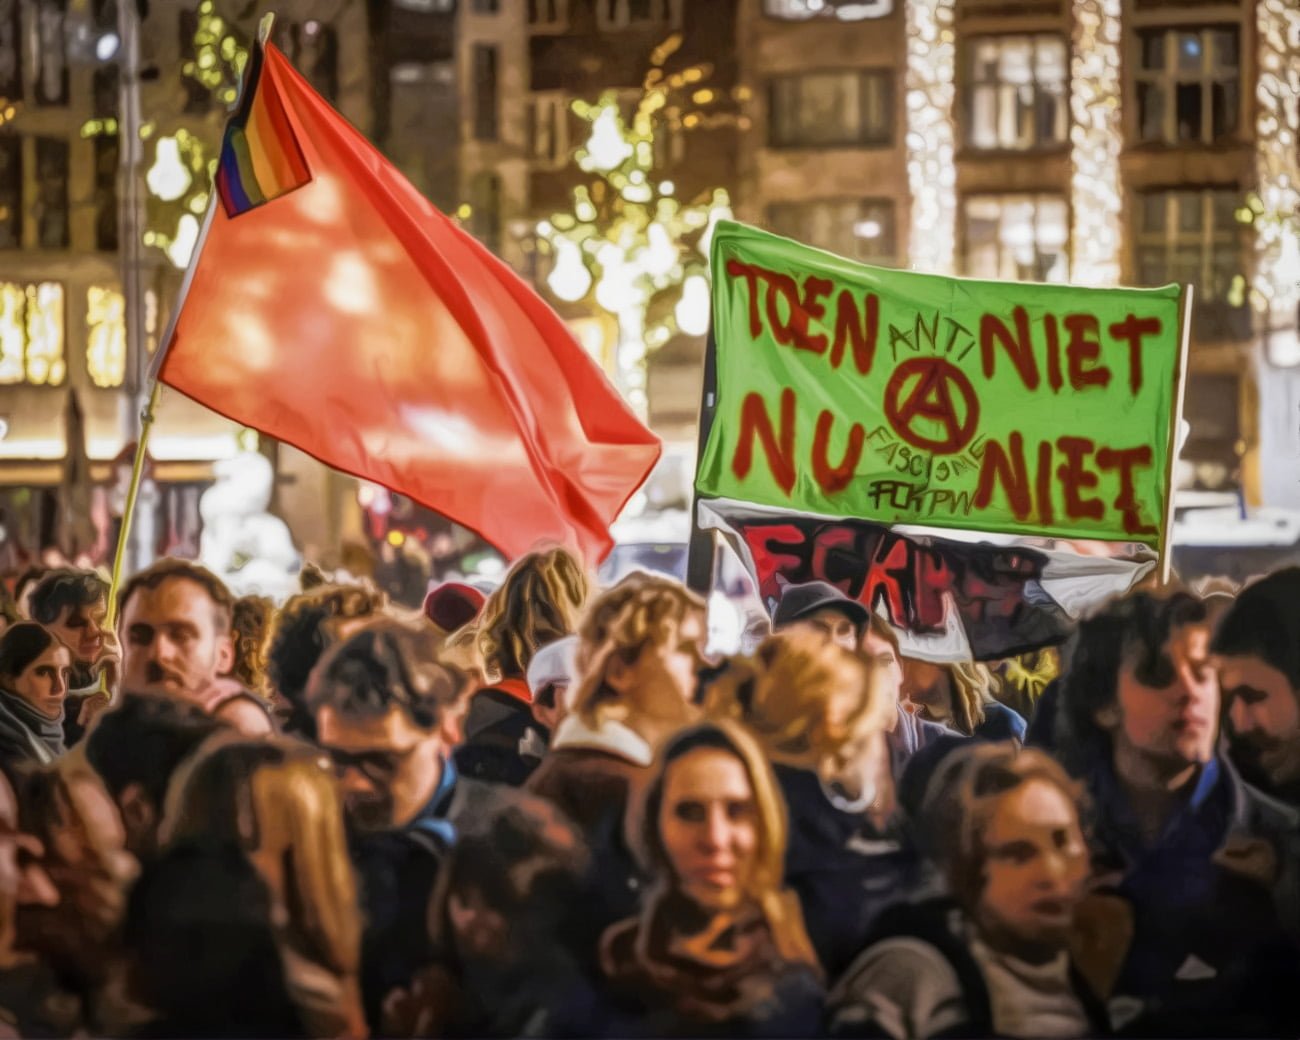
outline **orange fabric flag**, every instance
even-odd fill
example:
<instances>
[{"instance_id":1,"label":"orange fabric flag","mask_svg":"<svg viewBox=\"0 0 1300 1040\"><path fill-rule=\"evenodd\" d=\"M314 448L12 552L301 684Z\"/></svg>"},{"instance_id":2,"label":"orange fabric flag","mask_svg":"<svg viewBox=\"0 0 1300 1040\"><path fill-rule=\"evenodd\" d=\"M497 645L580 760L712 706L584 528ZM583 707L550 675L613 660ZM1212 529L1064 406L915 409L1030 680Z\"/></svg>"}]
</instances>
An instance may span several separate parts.
<instances>
[{"instance_id":1,"label":"orange fabric flag","mask_svg":"<svg viewBox=\"0 0 1300 1040\"><path fill-rule=\"evenodd\" d=\"M221 162L222 203L212 212L159 373L161 381L227 417L289 443L334 467L401 493L472 529L511 558L546 542L564 544L595 564L613 544L607 528L659 458L660 442L633 414L552 309L505 265L422 197L372 145L312 90L274 46L267 43L254 60L241 109L249 129L227 135L241 150ZM305 161L308 180L292 160Z\"/></svg>"}]
</instances>

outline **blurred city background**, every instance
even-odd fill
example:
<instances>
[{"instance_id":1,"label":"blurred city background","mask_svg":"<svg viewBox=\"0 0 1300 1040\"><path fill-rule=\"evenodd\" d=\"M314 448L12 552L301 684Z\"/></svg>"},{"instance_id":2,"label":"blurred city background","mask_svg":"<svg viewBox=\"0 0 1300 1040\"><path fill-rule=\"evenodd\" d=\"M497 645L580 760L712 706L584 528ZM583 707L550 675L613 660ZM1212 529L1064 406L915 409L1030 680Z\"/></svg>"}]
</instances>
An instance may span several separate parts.
<instances>
[{"instance_id":1,"label":"blurred city background","mask_svg":"<svg viewBox=\"0 0 1300 1040\"><path fill-rule=\"evenodd\" d=\"M706 243L714 220L731 216L866 263L948 274L1107 286L1188 282L1196 286L1179 485L1178 562L1186 573L1254 569L1292 554L1300 540L1300 250L1296 249L1300 186L1300 6L1293 0L286 0L117 0L0 0L0 572L59 558L102 565L114 547L148 366L199 231L223 124L259 16L276 11L274 39L300 71L431 199L536 285L666 443L665 461L630 509L611 568L647 562L678 571L684 554L708 307ZM397 597L417 602L430 578L497 571L500 562L471 535L408 501L339 474L167 391L153 438L132 559L198 554L205 527L270 512L286 521L294 545L274 550L376 577ZM223 549L239 571L237 538Z\"/></svg>"}]
</instances>

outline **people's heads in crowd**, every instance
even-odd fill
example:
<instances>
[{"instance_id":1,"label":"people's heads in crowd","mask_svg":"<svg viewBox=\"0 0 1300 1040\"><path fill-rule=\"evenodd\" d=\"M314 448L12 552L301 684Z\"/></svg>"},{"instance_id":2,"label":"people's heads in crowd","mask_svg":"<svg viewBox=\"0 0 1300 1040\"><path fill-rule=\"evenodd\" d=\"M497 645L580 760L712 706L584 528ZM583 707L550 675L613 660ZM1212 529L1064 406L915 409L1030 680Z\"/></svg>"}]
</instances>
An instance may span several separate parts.
<instances>
[{"instance_id":1,"label":"people's heads in crowd","mask_svg":"<svg viewBox=\"0 0 1300 1040\"><path fill-rule=\"evenodd\" d=\"M902 695L922 717L938 722L946 722L963 735L970 736L985 719L985 704L992 700L996 679L986 665L971 661L935 663L914 658L904 658Z\"/></svg>"},{"instance_id":2,"label":"people's heads in crowd","mask_svg":"<svg viewBox=\"0 0 1300 1040\"><path fill-rule=\"evenodd\" d=\"M573 703L573 712L590 725L597 726L605 719L622 722L644 731L643 736L658 735L693 720L698 711L694 705L699 671L706 663L704 650L707 631L704 601L676 581L652 575L640 575L621 582L595 600L581 628L576 659L581 678Z\"/></svg>"},{"instance_id":3,"label":"people's heads in crowd","mask_svg":"<svg viewBox=\"0 0 1300 1040\"><path fill-rule=\"evenodd\" d=\"M270 903L269 921L280 945L289 994L308 996L309 1002L300 1008L310 1035L364 1035L359 988L361 925L356 880L348 853L343 808L328 760L309 746L283 741L250 741L216 739L180 768L168 796L161 837L165 849L192 846L238 850L253 867L267 891ZM325 972L333 981L321 997L319 973ZM332 1031L316 1032L311 1016L317 1015Z\"/></svg>"},{"instance_id":4,"label":"people's heads in crowd","mask_svg":"<svg viewBox=\"0 0 1300 1040\"><path fill-rule=\"evenodd\" d=\"M823 581L812 581L804 583L788 585L783 590L772 618L773 632L811 630L825 635L847 650L855 649L871 616L870 612L862 603L851 599L833 585Z\"/></svg>"},{"instance_id":5,"label":"people's heads in crowd","mask_svg":"<svg viewBox=\"0 0 1300 1040\"><path fill-rule=\"evenodd\" d=\"M108 585L95 571L69 568L58 568L45 573L32 589L29 601L30 617L53 633L72 651L75 661L84 669L96 663L105 649L106 641L112 642L112 633L106 629Z\"/></svg>"},{"instance_id":6,"label":"people's heads in crowd","mask_svg":"<svg viewBox=\"0 0 1300 1040\"><path fill-rule=\"evenodd\" d=\"M57 906L59 894L42 861L44 850L40 840L22 830L18 798L9 780L0 772L0 962L7 965L13 961L17 939L18 911L25 908Z\"/></svg>"},{"instance_id":7,"label":"people's heads in crowd","mask_svg":"<svg viewBox=\"0 0 1300 1040\"><path fill-rule=\"evenodd\" d=\"M1144 590L1115 601L1080 624L1069 650L1057 718L1057 745L1063 761L1076 773L1089 772L1101 759L1111 761L1117 773L1133 778L1149 777L1151 783L1163 783L1211 760L1215 753L1219 724L1219 680L1210 658L1210 636L1205 607L1197 597L1183 590L1160 596Z\"/></svg>"},{"instance_id":8,"label":"people's heads in crowd","mask_svg":"<svg viewBox=\"0 0 1300 1040\"><path fill-rule=\"evenodd\" d=\"M115 933L123 918L129 889L138 874L138 860L126 849L126 835L119 811L99 778L84 766L67 761L30 773L18 782L23 830L39 840L44 850L41 862L59 895L56 905L26 907L19 910L20 945L48 958L62 971L85 981L102 980L110 963Z\"/></svg>"},{"instance_id":9,"label":"people's heads in crowd","mask_svg":"<svg viewBox=\"0 0 1300 1040\"><path fill-rule=\"evenodd\" d=\"M23 618L16 601L4 583L0 581L0 634Z\"/></svg>"},{"instance_id":10,"label":"people's heads in crowd","mask_svg":"<svg viewBox=\"0 0 1300 1040\"><path fill-rule=\"evenodd\" d=\"M484 607L487 597L477 588L461 582L444 582L428 592L424 600L422 610L424 615L439 634L445 638L475 621Z\"/></svg>"},{"instance_id":11,"label":"people's heads in crowd","mask_svg":"<svg viewBox=\"0 0 1300 1040\"><path fill-rule=\"evenodd\" d=\"M874 788L886 753L883 734L895 717L895 705L889 698L887 672L878 675L858 654L844 648L829 634L809 628L778 632L763 643L754 656L754 668L745 693L745 703L727 691L723 683L707 707L712 714L728 713L743 720L757 737L760 745L773 762L813 771L847 801L869 803L877 793Z\"/></svg>"},{"instance_id":12,"label":"people's heads in crowd","mask_svg":"<svg viewBox=\"0 0 1300 1040\"><path fill-rule=\"evenodd\" d=\"M168 786L178 767L214 735L231 731L227 725L186 702L152 694L125 692L116 699L111 709L99 715L84 742L86 760L101 780L120 812L128 850L143 861L157 852L158 836Z\"/></svg>"},{"instance_id":13,"label":"people's heads in crowd","mask_svg":"<svg viewBox=\"0 0 1300 1040\"><path fill-rule=\"evenodd\" d=\"M332 649L314 670L308 686L307 703L315 718L318 741L332 758L351 818L362 829L379 830L406 825L426 806L441 778L447 741L444 724L466 692L466 676L441 661L425 628L385 617L375 621Z\"/></svg>"},{"instance_id":14,"label":"people's heads in crowd","mask_svg":"<svg viewBox=\"0 0 1300 1040\"><path fill-rule=\"evenodd\" d=\"M796 904L782 888L788 829L785 806L770 765L756 741L739 725L726 719L693 725L672 735L660 749L652 777L629 815L628 828L634 849L652 883L652 893L643 902L643 920L652 920L661 909L683 900L704 915L737 915L755 909L765 917L779 951L788 960L816 964Z\"/></svg>"},{"instance_id":15,"label":"people's heads in crowd","mask_svg":"<svg viewBox=\"0 0 1300 1040\"><path fill-rule=\"evenodd\" d=\"M0 638L0 690L24 702L40 715L51 720L62 718L68 689L72 658L69 648L42 626L32 621L24 621L11 626Z\"/></svg>"},{"instance_id":16,"label":"people's heads in crowd","mask_svg":"<svg viewBox=\"0 0 1300 1040\"><path fill-rule=\"evenodd\" d=\"M237 599L233 605L231 626L234 654L229 675L251 692L261 695L265 694L268 646L276 614L275 605L268 596L247 595Z\"/></svg>"},{"instance_id":17,"label":"people's heads in crowd","mask_svg":"<svg viewBox=\"0 0 1300 1040\"><path fill-rule=\"evenodd\" d=\"M877 615L872 614L863 632L860 651L871 667L881 695L897 706L901 700L904 680L904 661L897 634L889 624Z\"/></svg>"},{"instance_id":18,"label":"people's heads in crowd","mask_svg":"<svg viewBox=\"0 0 1300 1040\"><path fill-rule=\"evenodd\" d=\"M923 806L924 844L943 872L949 890L989 946L1038 963L1064 949L1070 939L1075 910L1085 893L1090 871L1088 849L1080 823L1079 790L1059 764L1044 753L1006 743L967 743L949 753L931 780Z\"/></svg>"},{"instance_id":19,"label":"people's heads in crowd","mask_svg":"<svg viewBox=\"0 0 1300 1040\"><path fill-rule=\"evenodd\" d=\"M429 908L429 928L435 947L448 952L460 961L484 961L498 964L553 955L561 934L573 926L572 907L580 904L589 863L588 847L574 825L550 802L511 788L500 787L481 818L467 822L444 863Z\"/></svg>"},{"instance_id":20,"label":"people's heads in crowd","mask_svg":"<svg viewBox=\"0 0 1300 1040\"><path fill-rule=\"evenodd\" d=\"M190 699L199 698L219 677L228 674L235 658L231 627L234 598L221 580L206 568L189 561L166 557L128 579L121 592L119 625L123 646L123 684L128 689Z\"/></svg>"},{"instance_id":21,"label":"people's heads in crowd","mask_svg":"<svg viewBox=\"0 0 1300 1040\"><path fill-rule=\"evenodd\" d=\"M40 579L51 569L43 565L33 565L24 570L15 581L13 596L21 617L31 619L30 604L30 597Z\"/></svg>"},{"instance_id":22,"label":"people's heads in crowd","mask_svg":"<svg viewBox=\"0 0 1300 1040\"><path fill-rule=\"evenodd\" d=\"M267 679L272 690L286 701L300 718L296 719L294 728L305 726L310 737L310 721L305 706L305 691L312 670L329 648L359 630L384 608L383 595L362 585L321 585L289 598L279 611L272 629L267 655Z\"/></svg>"},{"instance_id":23,"label":"people's heads in crowd","mask_svg":"<svg viewBox=\"0 0 1300 1040\"><path fill-rule=\"evenodd\" d=\"M1245 588L1221 618L1211 646L1220 663L1220 675L1232 752L1252 779L1259 779L1271 788L1290 787L1300 782L1300 568L1289 566Z\"/></svg>"},{"instance_id":24,"label":"people's heads in crowd","mask_svg":"<svg viewBox=\"0 0 1300 1040\"><path fill-rule=\"evenodd\" d=\"M575 656L578 640L577 636L569 636L548 644L538 650L528 668L527 679L532 698L532 712L536 721L553 733L568 712L568 706L576 676Z\"/></svg>"},{"instance_id":25,"label":"people's heads in crowd","mask_svg":"<svg viewBox=\"0 0 1300 1040\"><path fill-rule=\"evenodd\" d=\"M553 549L526 555L512 566L501 586L489 596L480 613L476 624L479 647L489 678L524 678L533 656L540 647L575 632L589 593L588 578L581 564L565 549Z\"/></svg>"}]
</instances>

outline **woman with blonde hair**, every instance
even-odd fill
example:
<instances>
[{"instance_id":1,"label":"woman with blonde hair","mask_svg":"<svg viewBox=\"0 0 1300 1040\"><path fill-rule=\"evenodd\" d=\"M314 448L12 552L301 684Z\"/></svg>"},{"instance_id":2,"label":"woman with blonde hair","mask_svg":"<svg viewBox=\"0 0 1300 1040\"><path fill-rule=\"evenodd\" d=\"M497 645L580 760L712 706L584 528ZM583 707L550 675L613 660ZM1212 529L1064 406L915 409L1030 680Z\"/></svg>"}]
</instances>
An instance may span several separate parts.
<instances>
[{"instance_id":1,"label":"woman with blonde hair","mask_svg":"<svg viewBox=\"0 0 1300 1040\"><path fill-rule=\"evenodd\" d=\"M570 694L569 712L558 727L544 760L529 782L529 789L557 805L580 827L592 851L598 877L607 886L602 896L612 920L635 905L635 867L623 837L622 826L628 807L647 777L656 746L670 733L698 717L694 699L697 672L704 663L705 605L700 598L672 579L636 573L603 594L593 604L580 632L576 658L579 681Z\"/></svg>"},{"instance_id":2,"label":"woman with blonde hair","mask_svg":"<svg viewBox=\"0 0 1300 1040\"><path fill-rule=\"evenodd\" d=\"M463 774L476 779L521 786L535 767L536 758L522 755L519 748L533 726L532 699L526 676L533 656L541 647L575 632L589 593L589 581L580 563L566 550L557 548L527 555L514 563L501 586L488 598L474 626L484 671L491 684L473 693L464 722L464 740L455 757L456 766Z\"/></svg>"},{"instance_id":3,"label":"woman with blonde hair","mask_svg":"<svg viewBox=\"0 0 1300 1040\"><path fill-rule=\"evenodd\" d=\"M738 725L726 720L699 724L677 733L663 746L653 775L635 805L627 827L650 884L641 902L639 914L610 928L601 942L601 967L621 1010L639 1021L649 1036L737 1035L756 1036L815 1035L820 1029L823 1003L822 974L802 921L798 899L781 885L787 830L786 811L770 767L757 743Z\"/></svg>"},{"instance_id":4,"label":"woman with blonde hair","mask_svg":"<svg viewBox=\"0 0 1300 1040\"><path fill-rule=\"evenodd\" d=\"M867 664L862 655L843 649L829 635L811 630L791 630L768 638L749 662L735 662L706 699L707 712L741 719L754 733L771 762L791 815L791 831L785 866L786 881L799 896L809 935L829 976L834 977L860 949L874 914L911 879L911 857L883 832L894 806L886 732L896 709L883 671Z\"/></svg>"},{"instance_id":5,"label":"woman with blonde hair","mask_svg":"<svg viewBox=\"0 0 1300 1040\"><path fill-rule=\"evenodd\" d=\"M165 853L145 873L132 895L126 934L135 969L132 976L137 997L156 1012L156 1035L354 1037L367 1035L359 986L361 929L356 882L348 855L341 800L327 762L313 750L286 742L217 741L181 769L169 792L161 837Z\"/></svg>"},{"instance_id":6,"label":"woman with blonde hair","mask_svg":"<svg viewBox=\"0 0 1300 1040\"><path fill-rule=\"evenodd\" d=\"M914 658L905 658L902 694L921 719L943 724L960 735L992 741L1011 739L1023 743L1027 726L1023 716L996 700L994 695L998 681L988 667L976 661L935 663Z\"/></svg>"}]
</instances>

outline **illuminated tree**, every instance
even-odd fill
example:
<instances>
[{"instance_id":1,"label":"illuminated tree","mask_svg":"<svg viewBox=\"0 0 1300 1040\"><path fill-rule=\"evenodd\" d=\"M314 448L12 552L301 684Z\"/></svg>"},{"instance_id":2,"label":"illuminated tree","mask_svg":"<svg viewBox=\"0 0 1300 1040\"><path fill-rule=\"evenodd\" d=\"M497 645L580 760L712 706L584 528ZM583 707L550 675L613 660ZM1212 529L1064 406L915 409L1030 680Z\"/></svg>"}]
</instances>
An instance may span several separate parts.
<instances>
[{"instance_id":1,"label":"illuminated tree","mask_svg":"<svg viewBox=\"0 0 1300 1040\"><path fill-rule=\"evenodd\" d=\"M1280 336L1272 335L1275 330L1296 329L1300 299L1300 152L1296 149L1300 130L1300 11L1291 0L1258 0L1257 13L1259 44L1259 74L1256 87L1259 188L1238 211L1239 219L1254 226L1256 241L1256 267L1252 298L1255 309L1264 316L1270 360L1275 364L1291 366L1300 364L1300 330Z\"/></svg>"},{"instance_id":2,"label":"illuminated tree","mask_svg":"<svg viewBox=\"0 0 1300 1040\"><path fill-rule=\"evenodd\" d=\"M571 108L590 128L589 137L572 158L582 176L572 191L570 208L535 224L534 245L552 263L545 284L558 299L571 303L588 302L617 321L619 335L611 372L617 387L640 414L646 414L646 356L677 334L702 335L709 321L708 248L714 223L731 215L728 192L720 186L686 199L681 198L656 152L669 134L740 123L705 82L710 69L700 64L667 74L663 65L682 43L676 34L656 49L630 122L623 117L617 95L608 92L595 103L576 101Z\"/></svg>"},{"instance_id":3,"label":"illuminated tree","mask_svg":"<svg viewBox=\"0 0 1300 1040\"><path fill-rule=\"evenodd\" d=\"M188 117L171 106L164 116L148 110L139 134L145 143L147 199L143 245L161 251L176 268L186 267L197 240L201 218L207 208L227 107L235 100L249 52L243 41L251 34L217 13L212 0L202 0L197 9L190 54L185 55L181 69L182 81L187 87L185 108L192 113ZM118 121L112 117L88 120L82 127L82 137L111 136L119 132ZM251 15L251 4L243 14ZM196 95L199 103L191 107Z\"/></svg>"}]
</instances>

